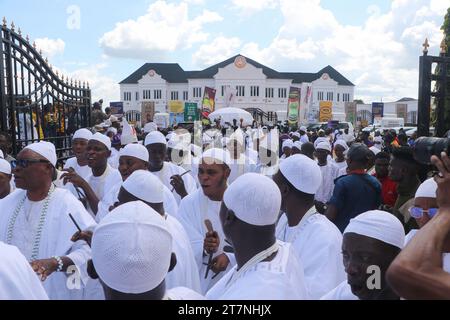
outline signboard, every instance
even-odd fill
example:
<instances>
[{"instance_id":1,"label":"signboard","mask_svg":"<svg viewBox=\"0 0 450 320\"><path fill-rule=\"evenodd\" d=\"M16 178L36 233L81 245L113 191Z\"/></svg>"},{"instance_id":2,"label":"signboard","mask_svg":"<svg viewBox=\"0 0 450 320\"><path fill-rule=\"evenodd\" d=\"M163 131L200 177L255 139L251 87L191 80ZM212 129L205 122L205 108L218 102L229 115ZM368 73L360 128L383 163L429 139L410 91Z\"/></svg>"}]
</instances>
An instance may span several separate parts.
<instances>
[{"instance_id":1,"label":"signboard","mask_svg":"<svg viewBox=\"0 0 450 320\"><path fill-rule=\"evenodd\" d=\"M379 121L383 118L384 112L384 103L380 103L374 102L376 103L372 103L372 123L375 123L375 120Z\"/></svg>"},{"instance_id":2,"label":"signboard","mask_svg":"<svg viewBox=\"0 0 450 320\"><path fill-rule=\"evenodd\" d=\"M199 121L199 112L197 103L185 103L184 112L184 122L190 122Z\"/></svg>"},{"instance_id":3,"label":"signboard","mask_svg":"<svg viewBox=\"0 0 450 320\"><path fill-rule=\"evenodd\" d=\"M357 103L355 102L346 102L345 105L345 107L346 121L354 124L356 121L357 107Z\"/></svg>"},{"instance_id":4,"label":"signboard","mask_svg":"<svg viewBox=\"0 0 450 320\"><path fill-rule=\"evenodd\" d=\"M154 121L158 128L159 129L164 129L168 128L170 120L170 115L166 113L156 113L154 116Z\"/></svg>"},{"instance_id":5,"label":"signboard","mask_svg":"<svg viewBox=\"0 0 450 320\"><path fill-rule=\"evenodd\" d=\"M206 87L205 88L204 93L204 97L202 101L202 114L208 115L213 112L214 112L215 108L215 100L216 90L212 88Z\"/></svg>"},{"instance_id":6,"label":"signboard","mask_svg":"<svg viewBox=\"0 0 450 320\"><path fill-rule=\"evenodd\" d=\"M184 105L182 101L176 100L171 100L173 101L169 101L169 112L172 113L178 114L179 113L184 113Z\"/></svg>"},{"instance_id":7,"label":"signboard","mask_svg":"<svg viewBox=\"0 0 450 320\"><path fill-rule=\"evenodd\" d=\"M331 120L332 120L332 102L330 101L320 101L319 106L319 121L322 122L327 122Z\"/></svg>"},{"instance_id":8,"label":"signboard","mask_svg":"<svg viewBox=\"0 0 450 320\"><path fill-rule=\"evenodd\" d=\"M119 118L124 116L124 109L123 102L110 102L110 104L111 114Z\"/></svg>"},{"instance_id":9,"label":"signboard","mask_svg":"<svg viewBox=\"0 0 450 320\"><path fill-rule=\"evenodd\" d=\"M171 111L169 119L170 126L173 126L179 123L185 122L184 121L184 113L172 113Z\"/></svg>"},{"instance_id":10,"label":"signboard","mask_svg":"<svg viewBox=\"0 0 450 320\"><path fill-rule=\"evenodd\" d=\"M153 102L142 102L141 107L141 117L142 127L144 127L146 123L151 122L152 122L155 114L155 102L151 101Z\"/></svg>"},{"instance_id":11,"label":"signboard","mask_svg":"<svg viewBox=\"0 0 450 320\"><path fill-rule=\"evenodd\" d=\"M298 120L300 108L300 90L299 88L291 87L290 90L288 104L288 122L290 126L293 126L298 124Z\"/></svg>"},{"instance_id":12,"label":"signboard","mask_svg":"<svg viewBox=\"0 0 450 320\"><path fill-rule=\"evenodd\" d=\"M407 123L407 121L408 105L406 104L396 104L396 113L398 118L402 118L404 119L404 123Z\"/></svg>"}]
</instances>

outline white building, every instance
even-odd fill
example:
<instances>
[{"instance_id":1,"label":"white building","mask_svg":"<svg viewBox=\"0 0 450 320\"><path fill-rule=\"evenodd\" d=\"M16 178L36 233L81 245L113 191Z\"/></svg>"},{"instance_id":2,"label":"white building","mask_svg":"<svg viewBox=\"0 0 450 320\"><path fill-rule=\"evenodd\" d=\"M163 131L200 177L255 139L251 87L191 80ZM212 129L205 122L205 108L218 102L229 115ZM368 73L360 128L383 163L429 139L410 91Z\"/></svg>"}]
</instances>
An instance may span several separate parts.
<instances>
[{"instance_id":1,"label":"white building","mask_svg":"<svg viewBox=\"0 0 450 320\"><path fill-rule=\"evenodd\" d=\"M409 98L403 98L399 100L394 102L384 102L384 109L383 116L387 118L391 118L404 117L405 121L405 124L417 124L418 99ZM372 104L357 104L357 117L358 119L367 121L370 124L372 124Z\"/></svg>"},{"instance_id":2,"label":"white building","mask_svg":"<svg viewBox=\"0 0 450 320\"><path fill-rule=\"evenodd\" d=\"M200 71L184 71L177 63L147 63L140 68L120 83L121 100L124 104L124 111L140 111L142 101L155 101L155 112L168 112L168 105L171 100L198 103L200 108L204 92L204 87L216 88L216 109L224 107L227 89L228 85L236 90L236 97L232 103L233 107L248 108L258 108L265 112L277 112L280 118L286 117L290 87L296 87L301 89L300 120L304 123L313 115L318 116L320 101L331 101L333 105L333 115L336 120L345 120L344 109L345 102L353 101L354 95L354 85L331 66L326 67L316 73L279 72L241 55L237 55L220 63Z\"/></svg>"}]
</instances>

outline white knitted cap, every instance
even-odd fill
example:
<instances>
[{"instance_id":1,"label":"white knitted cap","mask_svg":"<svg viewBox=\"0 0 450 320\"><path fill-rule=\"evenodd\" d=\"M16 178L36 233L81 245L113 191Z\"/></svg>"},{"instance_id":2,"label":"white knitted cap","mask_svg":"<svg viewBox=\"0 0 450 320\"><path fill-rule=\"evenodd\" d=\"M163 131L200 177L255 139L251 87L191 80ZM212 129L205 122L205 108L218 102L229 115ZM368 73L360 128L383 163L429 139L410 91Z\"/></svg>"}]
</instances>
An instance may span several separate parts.
<instances>
[{"instance_id":1,"label":"white knitted cap","mask_svg":"<svg viewBox=\"0 0 450 320\"><path fill-rule=\"evenodd\" d=\"M126 156L137 158L142 160L146 162L149 162L149 155L148 151L143 145L137 144L129 144L124 147L124 148L120 150L119 157Z\"/></svg>"},{"instance_id":2,"label":"white knitted cap","mask_svg":"<svg viewBox=\"0 0 450 320\"><path fill-rule=\"evenodd\" d=\"M121 205L108 214L100 223L95 230L92 241L92 257L96 271L100 278L108 287L123 293L138 294L147 292L155 288L162 283L168 272L170 264L172 249L172 237L167 228L166 221L152 208L140 201L136 201Z\"/></svg>"},{"instance_id":3,"label":"white knitted cap","mask_svg":"<svg viewBox=\"0 0 450 320\"><path fill-rule=\"evenodd\" d=\"M105 135L101 133L98 132L93 135L92 136L90 140L94 140L99 142L106 146L108 150L111 150L111 142L110 138Z\"/></svg>"},{"instance_id":4,"label":"white knitted cap","mask_svg":"<svg viewBox=\"0 0 450 320\"><path fill-rule=\"evenodd\" d=\"M233 211L237 218L249 224L259 226L274 225L278 218L281 205L281 194L277 185L269 178L263 175L254 173L248 173L239 177L229 186L225 192L223 200L228 209Z\"/></svg>"},{"instance_id":5,"label":"white knitted cap","mask_svg":"<svg viewBox=\"0 0 450 320\"><path fill-rule=\"evenodd\" d=\"M280 170L284 177L297 189L302 192L309 194L315 194L321 186L322 182L322 176L321 171L319 167L315 161L305 156L300 154L296 154L288 158L281 162L280 166Z\"/></svg>"},{"instance_id":6,"label":"white knitted cap","mask_svg":"<svg viewBox=\"0 0 450 320\"><path fill-rule=\"evenodd\" d=\"M136 170L122 183L122 187L131 194L141 200L150 203L164 203L164 186L158 177L157 177L150 172L145 170Z\"/></svg>"}]
</instances>

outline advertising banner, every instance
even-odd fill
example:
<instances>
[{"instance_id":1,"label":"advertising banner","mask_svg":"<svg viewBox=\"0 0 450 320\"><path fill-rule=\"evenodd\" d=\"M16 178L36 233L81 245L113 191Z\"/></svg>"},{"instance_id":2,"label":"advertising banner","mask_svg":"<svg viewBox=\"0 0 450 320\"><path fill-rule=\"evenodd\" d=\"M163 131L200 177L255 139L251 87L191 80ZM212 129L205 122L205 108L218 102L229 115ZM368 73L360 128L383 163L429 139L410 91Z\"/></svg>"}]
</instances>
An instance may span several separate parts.
<instances>
[{"instance_id":1,"label":"advertising banner","mask_svg":"<svg viewBox=\"0 0 450 320\"><path fill-rule=\"evenodd\" d=\"M345 105L345 107L346 121L354 124L356 122L357 104L356 102L346 102Z\"/></svg>"},{"instance_id":2,"label":"advertising banner","mask_svg":"<svg viewBox=\"0 0 450 320\"><path fill-rule=\"evenodd\" d=\"M155 111L155 104L152 100L151 102L142 102L141 107L141 123L143 128L147 122L152 122L154 117Z\"/></svg>"},{"instance_id":3,"label":"advertising banner","mask_svg":"<svg viewBox=\"0 0 450 320\"><path fill-rule=\"evenodd\" d=\"M372 123L375 123L376 119L378 121L380 121L384 114L384 103L375 102L373 103L372 104Z\"/></svg>"},{"instance_id":4,"label":"advertising banner","mask_svg":"<svg viewBox=\"0 0 450 320\"><path fill-rule=\"evenodd\" d=\"M186 122L190 122L199 121L199 112L197 103L185 103L184 114L184 121Z\"/></svg>"},{"instance_id":5,"label":"advertising banner","mask_svg":"<svg viewBox=\"0 0 450 320\"><path fill-rule=\"evenodd\" d=\"M182 101L176 100L172 100L168 102L169 106L169 112L172 113L178 114L179 113L184 113L184 104Z\"/></svg>"},{"instance_id":6,"label":"advertising banner","mask_svg":"<svg viewBox=\"0 0 450 320\"><path fill-rule=\"evenodd\" d=\"M327 122L331 120L332 120L332 102L330 101L320 101L319 106L319 121L322 122Z\"/></svg>"},{"instance_id":7,"label":"advertising banner","mask_svg":"<svg viewBox=\"0 0 450 320\"><path fill-rule=\"evenodd\" d=\"M299 88L291 87L290 90L288 104L288 122L290 126L293 126L298 124L299 113L300 109L300 90Z\"/></svg>"},{"instance_id":8,"label":"advertising banner","mask_svg":"<svg viewBox=\"0 0 450 320\"><path fill-rule=\"evenodd\" d=\"M212 88L206 87L205 87L203 100L202 101L202 115L207 117L210 113L214 112L215 108L215 100L216 90Z\"/></svg>"},{"instance_id":9,"label":"advertising banner","mask_svg":"<svg viewBox=\"0 0 450 320\"><path fill-rule=\"evenodd\" d=\"M404 123L407 123L407 121L408 105L406 104L396 104L396 113L398 118L402 118L404 119Z\"/></svg>"},{"instance_id":10,"label":"advertising banner","mask_svg":"<svg viewBox=\"0 0 450 320\"><path fill-rule=\"evenodd\" d=\"M124 116L124 109L123 102L110 102L110 104L111 114L119 118Z\"/></svg>"}]
</instances>

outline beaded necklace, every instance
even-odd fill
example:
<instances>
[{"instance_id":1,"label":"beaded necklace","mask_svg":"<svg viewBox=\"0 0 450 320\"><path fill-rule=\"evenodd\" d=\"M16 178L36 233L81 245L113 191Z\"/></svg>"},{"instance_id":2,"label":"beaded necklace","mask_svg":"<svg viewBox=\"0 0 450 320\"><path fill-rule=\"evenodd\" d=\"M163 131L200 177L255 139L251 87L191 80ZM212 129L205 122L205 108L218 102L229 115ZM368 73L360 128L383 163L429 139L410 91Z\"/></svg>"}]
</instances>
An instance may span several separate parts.
<instances>
[{"instance_id":1,"label":"beaded necklace","mask_svg":"<svg viewBox=\"0 0 450 320\"><path fill-rule=\"evenodd\" d=\"M39 252L42 233L43 228L46 220L47 212L51 197L55 189L55 187L52 183L47 196L44 200L43 206L35 236L34 242L32 247L31 260L32 261L38 260L37 259ZM15 224L18 216L21 211L27 197L26 193L25 196L20 200L11 217L9 221L7 232L7 244L11 245Z\"/></svg>"}]
</instances>

